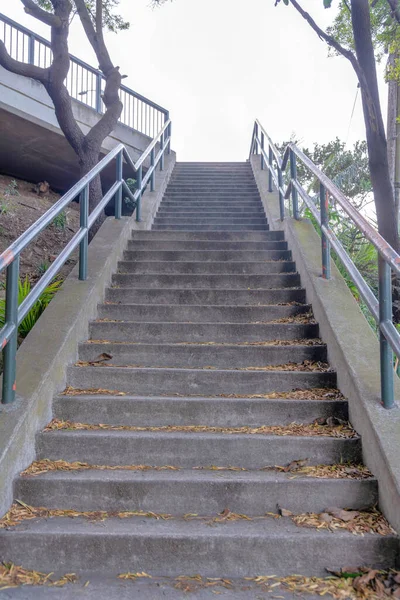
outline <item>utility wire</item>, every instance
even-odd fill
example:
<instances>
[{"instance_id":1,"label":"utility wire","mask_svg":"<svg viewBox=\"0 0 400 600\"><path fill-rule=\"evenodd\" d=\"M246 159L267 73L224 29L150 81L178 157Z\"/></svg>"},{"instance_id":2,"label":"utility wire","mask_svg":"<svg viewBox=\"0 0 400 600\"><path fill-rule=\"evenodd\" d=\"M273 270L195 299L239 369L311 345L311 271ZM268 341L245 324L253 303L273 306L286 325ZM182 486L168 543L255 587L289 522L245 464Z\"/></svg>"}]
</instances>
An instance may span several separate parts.
<instances>
[{"instance_id":1,"label":"utility wire","mask_svg":"<svg viewBox=\"0 0 400 600\"><path fill-rule=\"evenodd\" d=\"M357 101L359 92L360 85L358 84L355 98L351 115L348 128L345 144L345 148L347 145L349 136L352 122L354 114Z\"/></svg>"}]
</instances>

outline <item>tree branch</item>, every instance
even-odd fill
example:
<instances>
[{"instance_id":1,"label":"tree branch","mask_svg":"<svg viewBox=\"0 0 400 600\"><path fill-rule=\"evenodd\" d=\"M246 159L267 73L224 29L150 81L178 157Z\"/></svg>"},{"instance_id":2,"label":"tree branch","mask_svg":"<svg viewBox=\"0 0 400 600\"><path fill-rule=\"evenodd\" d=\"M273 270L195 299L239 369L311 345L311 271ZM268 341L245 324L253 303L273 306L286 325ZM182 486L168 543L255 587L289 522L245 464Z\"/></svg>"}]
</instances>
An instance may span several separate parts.
<instances>
[{"instance_id":1,"label":"tree branch","mask_svg":"<svg viewBox=\"0 0 400 600\"><path fill-rule=\"evenodd\" d=\"M96 21L96 30L97 36L100 36L102 40L103 38L103 0L96 0L96 13L95 17Z\"/></svg>"},{"instance_id":2,"label":"tree branch","mask_svg":"<svg viewBox=\"0 0 400 600\"><path fill-rule=\"evenodd\" d=\"M7 70L15 74L34 79L43 83L47 81L49 72L48 70L34 65L21 62L14 59L8 53L4 43L0 40L0 65Z\"/></svg>"},{"instance_id":3,"label":"tree branch","mask_svg":"<svg viewBox=\"0 0 400 600\"><path fill-rule=\"evenodd\" d=\"M55 27L61 27L62 23L60 18L54 14L49 12L42 9L32 0L21 0L25 8L24 9L27 14L33 17L50 26Z\"/></svg>"},{"instance_id":4,"label":"tree branch","mask_svg":"<svg viewBox=\"0 0 400 600\"><path fill-rule=\"evenodd\" d=\"M75 0L75 5L87 37L92 47L96 54L99 64L100 69L102 70L105 76L115 68L111 60L111 59L103 38L102 31L99 36L91 19L84 0ZM96 25L97 23L97 13L96 15ZM96 7L98 3L96 0Z\"/></svg>"},{"instance_id":5,"label":"tree branch","mask_svg":"<svg viewBox=\"0 0 400 600\"><path fill-rule=\"evenodd\" d=\"M393 18L399 23L400 23L400 9L398 4L398 0L387 0L388 3L391 9Z\"/></svg>"},{"instance_id":6,"label":"tree branch","mask_svg":"<svg viewBox=\"0 0 400 600\"><path fill-rule=\"evenodd\" d=\"M349 50L345 48L333 37L329 35L317 25L313 18L298 4L297 0L290 0L291 3L317 34L320 39L324 41L330 46L334 48L337 52L349 60L358 78L360 85L364 92L368 95L369 91L365 76L355 55ZM397 0L388 0L389 3L393 1L397 3Z\"/></svg>"}]
</instances>

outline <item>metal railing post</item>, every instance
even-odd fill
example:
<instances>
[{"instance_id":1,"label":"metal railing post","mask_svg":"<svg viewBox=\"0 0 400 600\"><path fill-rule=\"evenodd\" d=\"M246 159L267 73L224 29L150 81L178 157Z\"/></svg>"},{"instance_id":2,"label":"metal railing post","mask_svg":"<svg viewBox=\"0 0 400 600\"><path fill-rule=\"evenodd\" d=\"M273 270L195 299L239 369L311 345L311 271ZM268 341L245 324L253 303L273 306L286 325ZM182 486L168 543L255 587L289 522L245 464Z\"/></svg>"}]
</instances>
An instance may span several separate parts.
<instances>
[{"instance_id":1,"label":"metal railing post","mask_svg":"<svg viewBox=\"0 0 400 600\"><path fill-rule=\"evenodd\" d=\"M86 229L86 233L79 246L79 280L85 281L87 279L88 263L88 227L89 205L89 185L87 185L81 193L79 203L80 201L80 227Z\"/></svg>"},{"instance_id":2,"label":"metal railing post","mask_svg":"<svg viewBox=\"0 0 400 600\"><path fill-rule=\"evenodd\" d=\"M29 37L28 54L28 63L33 65L35 62L35 38L33 34L32 33Z\"/></svg>"},{"instance_id":3,"label":"metal railing post","mask_svg":"<svg viewBox=\"0 0 400 600\"><path fill-rule=\"evenodd\" d=\"M150 191L153 192L154 192L155 184L155 171L154 167L155 161L155 152L154 147L151 152L151 166L153 169L152 174L150 180Z\"/></svg>"},{"instance_id":4,"label":"metal railing post","mask_svg":"<svg viewBox=\"0 0 400 600\"><path fill-rule=\"evenodd\" d=\"M264 134L265 133L261 132L261 149L264 150ZM261 152L261 170L264 170L264 159L263 152Z\"/></svg>"},{"instance_id":5,"label":"metal railing post","mask_svg":"<svg viewBox=\"0 0 400 600\"><path fill-rule=\"evenodd\" d=\"M122 211L122 184L116 194L115 201L115 219L121 219ZM116 180L122 183L123 177L123 152L121 151L116 158Z\"/></svg>"},{"instance_id":6,"label":"metal railing post","mask_svg":"<svg viewBox=\"0 0 400 600\"><path fill-rule=\"evenodd\" d=\"M297 181L297 171L296 156L293 150L290 150L290 165L291 181ZM298 193L294 186L292 186L292 193L293 213L293 217L297 220L299 219L298 200Z\"/></svg>"},{"instance_id":7,"label":"metal railing post","mask_svg":"<svg viewBox=\"0 0 400 600\"><path fill-rule=\"evenodd\" d=\"M322 257L322 277L325 279L330 279L331 275L330 262L330 243L323 231L321 231ZM329 202L328 195L326 191L325 187L321 182L320 187L320 206L321 222L321 226L329 227Z\"/></svg>"},{"instance_id":8,"label":"metal railing post","mask_svg":"<svg viewBox=\"0 0 400 600\"><path fill-rule=\"evenodd\" d=\"M163 151L160 159L160 171L163 171L164 169L164 153ZM164 132L161 136L160 143L160 149L162 152L164 149Z\"/></svg>"},{"instance_id":9,"label":"metal railing post","mask_svg":"<svg viewBox=\"0 0 400 600\"><path fill-rule=\"evenodd\" d=\"M284 219L285 214L284 201L284 197L282 192L283 184L283 177L282 170L280 166L278 166L278 174L279 194L279 198L280 216L280 220L283 221Z\"/></svg>"},{"instance_id":10,"label":"metal railing post","mask_svg":"<svg viewBox=\"0 0 400 600\"><path fill-rule=\"evenodd\" d=\"M381 395L384 408L389 409L394 407L394 381L393 354L392 349L380 329L380 360L381 382ZM378 256L379 282L379 321L380 325L385 322L392 321L392 300L391 277L391 270L390 266L382 257Z\"/></svg>"},{"instance_id":11,"label":"metal railing post","mask_svg":"<svg viewBox=\"0 0 400 600\"><path fill-rule=\"evenodd\" d=\"M258 132L259 132L258 128L258 124L256 122L255 126L254 139L253 154L257 154L258 152Z\"/></svg>"},{"instance_id":12,"label":"metal railing post","mask_svg":"<svg viewBox=\"0 0 400 600\"><path fill-rule=\"evenodd\" d=\"M273 191L273 180L272 176L273 160L273 152L271 147L269 147L269 166L268 185L268 191L271 192Z\"/></svg>"},{"instance_id":13,"label":"metal railing post","mask_svg":"<svg viewBox=\"0 0 400 600\"><path fill-rule=\"evenodd\" d=\"M18 255L7 268L6 291L6 301L5 322L14 326L14 331L3 351L4 365L3 379L2 402L4 404L12 403L15 399L16 391L16 360L18 333L18 290L19 268L19 257Z\"/></svg>"},{"instance_id":14,"label":"metal railing post","mask_svg":"<svg viewBox=\"0 0 400 600\"><path fill-rule=\"evenodd\" d=\"M170 155L171 151L171 142L172 128L172 124L170 123L168 127L168 135L169 139L168 148L168 155Z\"/></svg>"},{"instance_id":15,"label":"metal railing post","mask_svg":"<svg viewBox=\"0 0 400 600\"><path fill-rule=\"evenodd\" d=\"M102 96L101 98L102 92L102 75L99 71L96 76L96 110L98 113L102 113Z\"/></svg>"},{"instance_id":16,"label":"metal railing post","mask_svg":"<svg viewBox=\"0 0 400 600\"><path fill-rule=\"evenodd\" d=\"M136 221L139 222L141 221L141 207L142 189L141 191L142 185L142 172L143 174L142 166L140 166L137 173L137 185L139 192L136 209Z\"/></svg>"}]
</instances>

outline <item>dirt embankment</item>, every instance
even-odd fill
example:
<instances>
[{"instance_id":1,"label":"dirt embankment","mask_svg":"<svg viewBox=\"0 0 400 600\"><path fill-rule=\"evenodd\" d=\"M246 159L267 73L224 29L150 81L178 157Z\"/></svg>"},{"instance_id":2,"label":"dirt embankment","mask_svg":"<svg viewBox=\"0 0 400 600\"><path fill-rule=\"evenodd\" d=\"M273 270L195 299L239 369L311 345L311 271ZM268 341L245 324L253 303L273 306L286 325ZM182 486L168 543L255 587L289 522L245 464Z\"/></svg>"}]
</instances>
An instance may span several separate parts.
<instances>
[{"instance_id":1,"label":"dirt embankment","mask_svg":"<svg viewBox=\"0 0 400 600\"><path fill-rule=\"evenodd\" d=\"M33 192L34 184L6 176L0 175L0 254L59 199L59 195L44 187L45 191L40 194ZM33 284L40 278L79 228L79 206L75 203L71 203L68 208L55 219L28 247L21 255L20 262L20 274L22 280L27 276ZM72 268L76 261L76 253L67 262L59 273L60 278L65 278ZM5 271L0 274L0 295L4 293Z\"/></svg>"}]
</instances>

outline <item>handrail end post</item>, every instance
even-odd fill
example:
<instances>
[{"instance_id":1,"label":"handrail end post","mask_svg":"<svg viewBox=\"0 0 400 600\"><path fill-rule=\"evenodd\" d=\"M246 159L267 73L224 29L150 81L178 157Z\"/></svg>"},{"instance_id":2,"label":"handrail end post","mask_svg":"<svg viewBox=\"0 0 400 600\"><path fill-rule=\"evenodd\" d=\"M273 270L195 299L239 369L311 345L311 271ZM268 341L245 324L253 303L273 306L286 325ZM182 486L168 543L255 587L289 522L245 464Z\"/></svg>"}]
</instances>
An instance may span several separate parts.
<instances>
[{"instance_id":1,"label":"handrail end post","mask_svg":"<svg viewBox=\"0 0 400 600\"><path fill-rule=\"evenodd\" d=\"M79 280L83 281L87 281L88 261L88 229L89 207L89 186L87 185L81 193L79 203L80 201L80 226L82 229L86 229L86 233L79 246Z\"/></svg>"},{"instance_id":2,"label":"handrail end post","mask_svg":"<svg viewBox=\"0 0 400 600\"><path fill-rule=\"evenodd\" d=\"M123 151L121 150L118 154L116 158L116 181L121 184L116 194L115 199L115 218L119 220L122 215L122 191L123 169Z\"/></svg>"},{"instance_id":3,"label":"handrail end post","mask_svg":"<svg viewBox=\"0 0 400 600\"><path fill-rule=\"evenodd\" d=\"M137 173L137 184L139 192L138 199L137 197L136 214L136 222L141 222L141 208L142 186L142 179L143 171L142 166L140 166Z\"/></svg>"},{"instance_id":4,"label":"handrail end post","mask_svg":"<svg viewBox=\"0 0 400 600\"><path fill-rule=\"evenodd\" d=\"M269 165L268 186L268 190L271 194L273 191L273 180L272 176L273 160L273 154L271 146L269 146Z\"/></svg>"},{"instance_id":5,"label":"handrail end post","mask_svg":"<svg viewBox=\"0 0 400 600\"><path fill-rule=\"evenodd\" d=\"M328 280L331 278L330 251L330 243L326 235L322 229L321 230L322 260L322 278ZM321 182L320 187L320 205L321 223L321 227L329 227L329 197L324 185Z\"/></svg>"},{"instance_id":6,"label":"handrail end post","mask_svg":"<svg viewBox=\"0 0 400 600\"><path fill-rule=\"evenodd\" d=\"M155 163L155 152L154 147L151 152L151 164L152 172L150 180L150 191L153 192L154 192L155 186L155 167L154 169Z\"/></svg>"},{"instance_id":7,"label":"handrail end post","mask_svg":"<svg viewBox=\"0 0 400 600\"><path fill-rule=\"evenodd\" d=\"M279 193L279 197L280 217L280 221L282 222L284 221L285 213L284 199L282 191L283 185L283 177L282 170L278 165L278 175Z\"/></svg>"},{"instance_id":8,"label":"handrail end post","mask_svg":"<svg viewBox=\"0 0 400 600\"><path fill-rule=\"evenodd\" d=\"M382 404L385 409L390 409L394 407L394 379L393 356L393 352L388 341L380 329L380 360L381 382L381 396ZM378 258L379 282L379 320L381 324L387 321L392 321L392 299L391 270L390 266L380 255Z\"/></svg>"},{"instance_id":9,"label":"handrail end post","mask_svg":"<svg viewBox=\"0 0 400 600\"><path fill-rule=\"evenodd\" d=\"M291 181L297 181L297 171L296 156L292 149L290 149L290 163ZM297 220L299 220L298 197L298 193L296 188L293 184L292 189L292 195L293 213L293 217Z\"/></svg>"},{"instance_id":10,"label":"handrail end post","mask_svg":"<svg viewBox=\"0 0 400 600\"><path fill-rule=\"evenodd\" d=\"M265 141L264 134L262 131L261 136L261 149L264 150ZM261 170L264 170L264 159L263 152L261 152Z\"/></svg>"},{"instance_id":11,"label":"handrail end post","mask_svg":"<svg viewBox=\"0 0 400 600\"><path fill-rule=\"evenodd\" d=\"M7 268L6 291L6 323L10 323L14 325L14 330L3 351L4 363L2 397L2 404L9 404L14 402L16 393L16 358L18 342L18 291L19 269L19 255L11 263Z\"/></svg>"},{"instance_id":12,"label":"handrail end post","mask_svg":"<svg viewBox=\"0 0 400 600\"><path fill-rule=\"evenodd\" d=\"M168 128L168 137L169 139L167 153L169 156L171 153L171 141L172 125L170 121Z\"/></svg>"}]
</instances>

